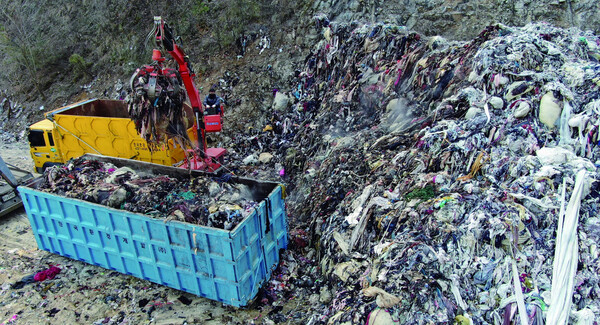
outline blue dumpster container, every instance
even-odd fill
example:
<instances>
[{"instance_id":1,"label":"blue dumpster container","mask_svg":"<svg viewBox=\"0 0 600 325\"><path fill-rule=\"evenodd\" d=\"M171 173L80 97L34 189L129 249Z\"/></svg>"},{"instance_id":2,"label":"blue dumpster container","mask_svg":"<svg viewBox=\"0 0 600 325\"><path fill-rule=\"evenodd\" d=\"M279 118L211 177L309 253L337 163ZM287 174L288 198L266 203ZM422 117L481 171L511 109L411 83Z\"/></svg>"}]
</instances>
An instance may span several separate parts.
<instances>
[{"instance_id":1,"label":"blue dumpster container","mask_svg":"<svg viewBox=\"0 0 600 325\"><path fill-rule=\"evenodd\" d=\"M111 208L106 206L44 192L34 189L41 179L36 179L19 189L38 247L53 253L99 266L235 306L245 306L255 297L262 284L270 278L272 271L279 263L279 251L287 247L287 225L283 186L277 183L260 181L246 178L232 177L229 181L247 184L260 202L253 212L231 231L176 221L167 221L142 214ZM118 167L126 166L135 170L173 176L190 175L187 170L126 159L89 155L84 158L114 163ZM192 170L191 177L209 177L214 175Z\"/></svg>"}]
</instances>

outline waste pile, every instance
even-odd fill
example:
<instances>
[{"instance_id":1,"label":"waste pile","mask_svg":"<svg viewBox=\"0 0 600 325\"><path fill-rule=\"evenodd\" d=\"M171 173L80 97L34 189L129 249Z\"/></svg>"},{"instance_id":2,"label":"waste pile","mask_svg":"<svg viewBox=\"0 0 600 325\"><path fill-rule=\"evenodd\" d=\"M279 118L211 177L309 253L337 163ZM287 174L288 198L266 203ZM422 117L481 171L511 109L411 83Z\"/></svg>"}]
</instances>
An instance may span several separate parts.
<instances>
[{"instance_id":1,"label":"waste pile","mask_svg":"<svg viewBox=\"0 0 600 325\"><path fill-rule=\"evenodd\" d=\"M567 321L591 325L600 313L600 268L598 246L600 235L598 167L600 163L598 128L600 124L600 39L596 35L576 29L562 29L540 22L523 27L489 26L470 42L452 42L439 37L425 37L398 26L333 23L317 18L324 37L290 80L290 88L275 90L273 118L260 135L232 140L232 155L247 164L254 164L266 152L273 156L261 162L282 171L278 174L291 186L288 201L291 218L290 251L285 253L280 267L262 294L262 303L283 306L283 301L308 296L305 314L279 308L270 319L283 322L302 317L305 324L432 324L442 323L479 324L540 324Z\"/></svg>"},{"instance_id":2,"label":"waste pile","mask_svg":"<svg viewBox=\"0 0 600 325\"><path fill-rule=\"evenodd\" d=\"M227 178L193 177L186 179L180 179L164 175L153 175L137 172L127 167L117 168L111 163L79 158L70 160L65 166L55 166L46 170L43 175L42 180L37 186L38 190L66 197L79 199L115 208L148 215L157 218L162 218L228 230L235 228L242 220L250 214L257 205L247 185L227 183Z\"/></svg>"}]
</instances>

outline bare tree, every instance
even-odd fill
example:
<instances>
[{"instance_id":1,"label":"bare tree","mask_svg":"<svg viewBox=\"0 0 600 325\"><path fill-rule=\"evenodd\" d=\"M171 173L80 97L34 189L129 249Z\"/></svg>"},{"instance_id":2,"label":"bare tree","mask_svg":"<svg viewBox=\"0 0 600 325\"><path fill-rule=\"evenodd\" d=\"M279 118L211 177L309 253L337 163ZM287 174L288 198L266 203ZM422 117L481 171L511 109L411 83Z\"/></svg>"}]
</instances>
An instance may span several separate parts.
<instances>
[{"instance_id":1,"label":"bare tree","mask_svg":"<svg viewBox=\"0 0 600 325\"><path fill-rule=\"evenodd\" d=\"M10 74L13 78L17 78L21 81L25 80L31 84L35 89L37 93L45 99L45 95L41 87L39 80L40 65L44 57L44 51L50 50L47 47L47 38L38 34L40 25L38 21L42 15L43 6L32 4L24 1L17 4L3 1L4 3L0 10L0 15L4 22L0 27L0 51L4 56L4 66L13 70Z\"/></svg>"}]
</instances>

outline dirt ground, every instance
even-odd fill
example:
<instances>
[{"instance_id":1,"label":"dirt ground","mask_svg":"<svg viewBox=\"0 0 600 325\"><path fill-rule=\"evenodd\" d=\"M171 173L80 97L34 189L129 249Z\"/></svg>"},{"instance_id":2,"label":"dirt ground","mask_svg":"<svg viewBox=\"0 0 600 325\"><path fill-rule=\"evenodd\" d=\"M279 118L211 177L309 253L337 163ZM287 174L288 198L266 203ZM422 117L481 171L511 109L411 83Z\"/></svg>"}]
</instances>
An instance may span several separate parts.
<instances>
[{"instance_id":1,"label":"dirt ground","mask_svg":"<svg viewBox=\"0 0 600 325\"><path fill-rule=\"evenodd\" d=\"M24 209L20 208L0 219L0 294L0 324L206 324L250 324L273 323L264 317L268 314L270 307L236 308L217 302L99 267L57 255L38 249L29 221ZM9 163L32 170L33 164L29 156L27 143L15 142L9 143L3 142L1 155ZM54 279L25 284L18 288L13 285L25 277L46 269L53 265L58 267L62 270Z\"/></svg>"}]
</instances>

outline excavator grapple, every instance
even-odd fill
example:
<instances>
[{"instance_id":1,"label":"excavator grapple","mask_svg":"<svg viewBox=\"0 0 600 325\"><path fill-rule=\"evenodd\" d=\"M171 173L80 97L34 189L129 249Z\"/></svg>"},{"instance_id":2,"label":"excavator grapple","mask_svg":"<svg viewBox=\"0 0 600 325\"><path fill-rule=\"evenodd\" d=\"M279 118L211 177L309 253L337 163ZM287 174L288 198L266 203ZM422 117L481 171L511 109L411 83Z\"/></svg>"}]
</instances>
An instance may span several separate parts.
<instances>
[{"instance_id":1,"label":"excavator grapple","mask_svg":"<svg viewBox=\"0 0 600 325\"><path fill-rule=\"evenodd\" d=\"M158 145L168 139L172 139L181 146L190 148L188 157L182 167L212 171L217 170L221 166L226 150L222 148L207 148L205 132L220 132L222 128L222 109L220 114L207 115L201 103L199 93L194 83L195 72L181 45L178 44L179 38L174 36L173 31L160 16L154 18L154 27L148 37L154 37L158 49L153 50L153 63L137 69L130 79L130 87L131 91L128 97L128 106L130 117L135 121L137 130L148 143ZM191 105L195 129L195 138L190 139L186 131L184 105L186 95ZM177 69L167 67L167 61L162 52L168 52L177 65Z\"/></svg>"}]
</instances>

